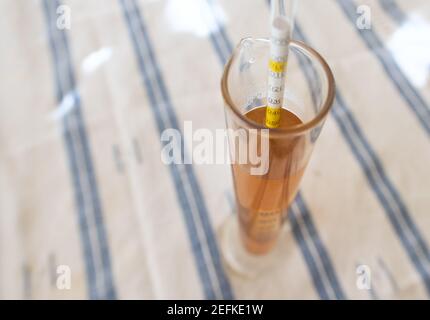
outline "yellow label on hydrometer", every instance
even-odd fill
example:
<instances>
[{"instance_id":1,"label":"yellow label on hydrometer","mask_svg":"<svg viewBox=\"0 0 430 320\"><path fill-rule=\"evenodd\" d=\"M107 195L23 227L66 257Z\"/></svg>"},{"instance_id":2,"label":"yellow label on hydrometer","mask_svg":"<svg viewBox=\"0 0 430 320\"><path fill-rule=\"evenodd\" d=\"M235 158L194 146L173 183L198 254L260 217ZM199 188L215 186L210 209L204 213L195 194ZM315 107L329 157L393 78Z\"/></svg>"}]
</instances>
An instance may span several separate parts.
<instances>
[{"instance_id":1,"label":"yellow label on hydrometer","mask_svg":"<svg viewBox=\"0 0 430 320\"><path fill-rule=\"evenodd\" d=\"M269 68L272 72L277 73L283 73L286 67L286 62L282 61L275 61L271 59L269 61Z\"/></svg>"},{"instance_id":2,"label":"yellow label on hydrometer","mask_svg":"<svg viewBox=\"0 0 430 320\"><path fill-rule=\"evenodd\" d=\"M269 128L275 128L279 127L280 123L281 108L277 107L278 108L274 108L267 106L266 111L266 126Z\"/></svg>"},{"instance_id":3,"label":"yellow label on hydrometer","mask_svg":"<svg viewBox=\"0 0 430 320\"><path fill-rule=\"evenodd\" d=\"M285 17L278 15L272 22L271 30L270 57L268 63L269 70L268 75L267 100L266 117L265 125L269 128L277 128L280 124L281 110L283 102L285 76L288 58L288 46L291 33L290 25Z\"/></svg>"},{"instance_id":4,"label":"yellow label on hydrometer","mask_svg":"<svg viewBox=\"0 0 430 320\"><path fill-rule=\"evenodd\" d=\"M281 112L285 74L287 63L286 61L279 60L275 60L271 58L269 61L269 70L270 70L268 87L269 87L267 99L266 117L266 121L265 123L268 128L275 128L279 127L280 123Z\"/></svg>"}]
</instances>

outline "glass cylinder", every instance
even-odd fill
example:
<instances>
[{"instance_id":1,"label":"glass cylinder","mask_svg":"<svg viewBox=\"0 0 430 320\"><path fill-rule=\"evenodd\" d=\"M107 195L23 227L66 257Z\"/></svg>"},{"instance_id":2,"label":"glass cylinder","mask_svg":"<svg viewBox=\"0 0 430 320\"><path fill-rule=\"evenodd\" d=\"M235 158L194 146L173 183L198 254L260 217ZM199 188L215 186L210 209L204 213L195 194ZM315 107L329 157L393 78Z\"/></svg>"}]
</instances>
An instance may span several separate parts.
<instances>
[{"instance_id":1,"label":"glass cylinder","mask_svg":"<svg viewBox=\"0 0 430 320\"><path fill-rule=\"evenodd\" d=\"M268 254L276 245L288 207L294 199L316 141L320 133L326 117L333 103L335 92L334 78L328 65L316 51L305 44L297 41L291 41L289 58L284 87L283 111L281 119L284 123L280 128L268 129L264 126L264 112L268 87L270 41L266 39L245 38L239 43L226 66L222 78L222 92L225 104L226 126L231 131L229 142L238 217L237 224L242 246L248 254L256 256ZM244 153L248 155L248 159L242 160ZM237 244L230 243L231 249Z\"/></svg>"}]
</instances>

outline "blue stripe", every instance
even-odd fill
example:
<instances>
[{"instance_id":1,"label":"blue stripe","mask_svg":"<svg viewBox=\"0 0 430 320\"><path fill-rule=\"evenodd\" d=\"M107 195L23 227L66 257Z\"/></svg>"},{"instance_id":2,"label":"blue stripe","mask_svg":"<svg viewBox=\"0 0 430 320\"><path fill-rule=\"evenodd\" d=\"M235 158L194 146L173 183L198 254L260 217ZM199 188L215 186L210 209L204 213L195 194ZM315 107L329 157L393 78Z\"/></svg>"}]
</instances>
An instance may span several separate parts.
<instances>
[{"instance_id":1,"label":"blue stripe","mask_svg":"<svg viewBox=\"0 0 430 320\"><path fill-rule=\"evenodd\" d=\"M76 128L79 135L79 141L83 148L84 164L85 171L88 172L87 177L90 187L90 197L93 208L93 216L95 223L98 243L97 244L101 254L102 264L102 270L96 270L96 276L101 278L104 284L104 290L99 298L102 299L116 299L116 294L113 282L112 268L107 236L102 211L94 168L89 143L87 136L84 119L82 112L80 101L80 97L77 93L75 100L78 106L76 109L76 119L78 119ZM75 90L76 86L75 78L71 61L70 51L68 42L66 32L60 32L66 51L65 51L69 80L70 86L71 84L70 90ZM57 0L57 6L60 5Z\"/></svg>"},{"instance_id":2,"label":"blue stripe","mask_svg":"<svg viewBox=\"0 0 430 320\"><path fill-rule=\"evenodd\" d=\"M338 0L339 5L352 24L354 24L354 28L368 47L376 56L382 65L386 73L391 79L401 95L428 134L430 134L430 108L414 87L409 81L401 70L393 57L386 48L378 35L371 30L361 30L355 27L355 24L357 17L355 10L356 7L352 1L348 0Z\"/></svg>"},{"instance_id":3,"label":"blue stripe","mask_svg":"<svg viewBox=\"0 0 430 320\"><path fill-rule=\"evenodd\" d=\"M72 178L74 187L75 199L78 211L78 218L82 241L81 239L84 255L84 259L86 266L86 273L89 290L89 297L92 299L96 298L97 294L95 284L95 269L93 261L93 257L88 229L88 225L84 207L84 202L78 170L77 160L76 160L74 147L72 142L73 140L70 131L68 128L66 116L63 120L63 124L64 128L63 133L67 149L67 154L69 161L70 169L72 173ZM57 95L57 101L60 103L64 95L60 83L59 68L55 66L55 74L57 86L56 85ZM49 38L50 40L51 52L56 66L58 65L59 56L58 58L53 42L54 40L52 33ZM51 34L52 32L50 26L48 29ZM48 10L46 10L46 15L50 14ZM56 20L51 20L48 16L48 21L54 21ZM43 2L47 5L47 1Z\"/></svg>"},{"instance_id":4,"label":"blue stripe","mask_svg":"<svg viewBox=\"0 0 430 320\"><path fill-rule=\"evenodd\" d=\"M299 213L303 216L304 223L311 237L311 241L316 248L321 259L322 265L326 273L330 283L335 293L336 299L347 299L338 279L332 262L328 252L321 239L318 233L308 208L300 192L294 201L299 209ZM318 77L314 68L310 67L303 56L298 54L297 56L299 64L307 80L307 82L310 88L313 103L315 107L321 105L319 93L321 89L319 83L312 80L313 79L317 79ZM303 39L302 33L299 25L297 25L294 31L294 37L298 39Z\"/></svg>"},{"instance_id":5,"label":"blue stripe","mask_svg":"<svg viewBox=\"0 0 430 320\"><path fill-rule=\"evenodd\" d=\"M66 34L56 27L56 8L61 4L57 1L44 0L44 7L51 51L54 63L57 99L60 104L67 94L74 99L74 107L63 119L64 135L74 188L76 205L78 210L78 217L84 256L89 295L90 299L115 299L116 295L113 283L109 252L103 223L102 216L90 151L84 125L79 96L75 89L75 81L71 65L71 59ZM91 244L91 228L88 223L89 217L86 212L86 208L89 204L94 207L93 217L96 222L96 229L98 241L96 245L100 250L102 270L96 270L95 256ZM90 185L91 203L86 203L80 175L84 175ZM79 149L75 149L75 144L80 144L83 148L84 163L80 162ZM61 57L57 49L58 44L64 46L65 51ZM102 281L103 292L98 292L99 282ZM69 86L64 86L64 81L68 81ZM83 171L79 169L85 167Z\"/></svg>"},{"instance_id":6,"label":"blue stripe","mask_svg":"<svg viewBox=\"0 0 430 320\"><path fill-rule=\"evenodd\" d=\"M222 57L224 65L226 63L233 50L233 46L227 35L224 25L220 24L215 14L215 2L212 0L206 0L210 10L213 14L214 23L218 26L216 31L210 31L210 37L212 42L219 57Z\"/></svg>"},{"instance_id":7,"label":"blue stripe","mask_svg":"<svg viewBox=\"0 0 430 320\"><path fill-rule=\"evenodd\" d=\"M428 265L428 249L420 233L411 218L408 211L398 193L390 183L380 162L373 153L373 151L365 139L362 132L356 125L349 110L347 110L343 99L338 92L336 99L333 115L350 147L354 155L359 162L365 174L368 181L382 205L400 240L417 270L420 274L430 295L430 278L425 266ZM362 143L366 150L366 154L361 154L357 148L357 143ZM392 199L388 199L382 190L385 186L389 189L388 196ZM353 132L351 135L347 130L348 125L353 127ZM422 252L424 256L424 261L420 260L418 251ZM399 216L406 222L406 228L402 226ZM370 157L370 163L366 161L366 157ZM378 184L378 176L383 180ZM408 234L413 240L408 240ZM391 206L394 202L395 207Z\"/></svg>"},{"instance_id":8,"label":"blue stripe","mask_svg":"<svg viewBox=\"0 0 430 320\"><path fill-rule=\"evenodd\" d=\"M301 252L309 270L314 286L318 293L320 298L324 300L329 300L330 298L328 294L322 279L321 275L314 258L311 252L307 243L307 239L305 238L301 229L301 224L299 224L297 219L301 214L301 212L295 210L294 205L290 207L289 212L287 216L290 222L292 230L294 237L300 248Z\"/></svg>"},{"instance_id":9,"label":"blue stripe","mask_svg":"<svg viewBox=\"0 0 430 320\"><path fill-rule=\"evenodd\" d=\"M169 168L175 187L177 198L183 212L197 267L203 286L206 298L211 299L221 298L232 299L233 293L227 277L223 269L216 240L205 203L193 169L191 165L179 165L171 164ZM139 68L148 94L151 106L160 134L165 130L173 128L180 131L176 115L169 96L157 61L151 43L144 21L139 9L134 0L120 0L138 61ZM192 201L196 204L198 213L202 224L198 225L192 215ZM209 263L213 265L218 283L214 284L211 280L208 267ZM189 184L193 192L190 199L185 192L184 184ZM197 228L203 228L206 239L202 241L198 237ZM212 261L206 261L203 251L206 246L209 251ZM219 285L221 292L221 296L217 295L214 285ZM177 146L181 151L182 159L186 156L181 146ZM156 93L161 94L161 99L157 99ZM142 52L140 45L144 47L145 52ZM162 116L167 115L167 120ZM142 37L137 36L140 32ZM184 140L181 133L182 141Z\"/></svg>"},{"instance_id":10,"label":"blue stripe","mask_svg":"<svg viewBox=\"0 0 430 320\"><path fill-rule=\"evenodd\" d=\"M76 158L70 131L68 128L66 118L64 118L63 121L64 129L63 133L66 144L69 162L74 188L75 200L78 211L78 218L81 236L81 241L83 249L87 280L89 293L89 297L94 300L97 296L97 292L95 284L95 269L93 261L93 255L91 247L87 221L84 208L84 203ZM54 33L56 29L55 22L55 17L51 17L51 12L54 14L55 10L50 9L48 0L43 1L50 46L51 50L51 54L54 61L54 68L55 76L57 101L60 103L64 96L63 90L61 84L62 75L60 75L60 58L59 58L55 47L55 43L58 42L58 34Z\"/></svg>"},{"instance_id":11,"label":"blue stripe","mask_svg":"<svg viewBox=\"0 0 430 320\"><path fill-rule=\"evenodd\" d=\"M428 292L430 293L430 278L429 273L426 269L430 257L428 248L421 234L412 219L400 195L391 182L386 174L381 162L368 142L353 115L349 109L339 91L337 91L332 113L342 133L353 153L360 165L370 185L384 209L389 220L393 226L401 242L419 274L422 278ZM302 41L308 42L301 30L300 26L296 23L296 30L298 38ZM363 152L358 151L360 145L364 147ZM382 191L385 187L388 192L386 196ZM424 262L419 256L420 251L424 257ZM403 219L405 226L401 227ZM351 127L351 132L347 129ZM412 241L407 238L412 237Z\"/></svg>"},{"instance_id":12,"label":"blue stripe","mask_svg":"<svg viewBox=\"0 0 430 320\"><path fill-rule=\"evenodd\" d=\"M379 2L381 6L384 10L396 23L401 24L405 21L407 17L406 16L402 10L398 7L397 3L393 0L379 0Z\"/></svg>"},{"instance_id":13,"label":"blue stripe","mask_svg":"<svg viewBox=\"0 0 430 320\"><path fill-rule=\"evenodd\" d=\"M329 256L328 251L323 244L314 224L310 213L300 193L299 193L295 200L295 201L303 216L307 227L311 235L313 244L315 245L321 258L324 269L329 279L335 293L337 299L347 299L337 277L334 267ZM319 98L319 93L321 89L316 82L312 80L318 78L315 69L309 66L305 58L301 55L297 55L298 61L310 87L313 103L316 107L320 105ZM294 37L299 40L304 41L304 36L299 24L297 22L294 32Z\"/></svg>"},{"instance_id":14,"label":"blue stripe","mask_svg":"<svg viewBox=\"0 0 430 320\"><path fill-rule=\"evenodd\" d=\"M340 299L345 300L346 298L343 290L340 284L330 257L329 256L328 251L322 241L319 235L310 213L305 203L301 193L299 193L295 200L295 204L298 206L299 210L297 214L302 215L303 220L306 227L310 235L313 244L317 250L321 260L321 262L329 281L334 291L336 299Z\"/></svg>"},{"instance_id":15,"label":"blue stripe","mask_svg":"<svg viewBox=\"0 0 430 320\"><path fill-rule=\"evenodd\" d=\"M309 212L306 208L304 202L302 201L297 214L303 215L307 219L304 219L305 226L311 236L311 240L314 244L320 256L315 258L321 260L321 264L327 273L329 282L332 287L337 299L345 299L345 297L338 281L336 278L334 268L316 230L315 226L308 225L313 221L309 217ZM323 280L324 274L323 276L316 266L315 261L307 244L307 240L302 237L303 234L299 226L294 227L299 230L295 230L293 225L293 233L298 243L307 264L316 289L322 299L329 299L330 297L327 293ZM217 32L213 32L210 38L220 61L224 66L232 52L233 47L225 29L223 25L216 21L218 27ZM224 44L224 47L229 48L230 51L224 54L217 49ZM213 0L208 0L210 6L213 6Z\"/></svg>"},{"instance_id":16,"label":"blue stripe","mask_svg":"<svg viewBox=\"0 0 430 320\"><path fill-rule=\"evenodd\" d=\"M219 58L220 56L222 60L225 61L224 64L226 63L227 59L228 58L224 58L228 55L226 54L224 54L222 49L221 48L217 38L215 34L216 33L211 32L210 37L211 41L214 46L216 52Z\"/></svg>"},{"instance_id":17,"label":"blue stripe","mask_svg":"<svg viewBox=\"0 0 430 320\"><path fill-rule=\"evenodd\" d=\"M210 37L211 42L213 45L220 61L222 65L226 64L233 50L233 46L231 41L226 33L224 25L220 24L214 14L213 16L214 20L217 26L217 30L211 32ZM212 0L206 0L210 7L212 14L214 10L214 4ZM228 51L223 51L218 48L228 48Z\"/></svg>"}]
</instances>

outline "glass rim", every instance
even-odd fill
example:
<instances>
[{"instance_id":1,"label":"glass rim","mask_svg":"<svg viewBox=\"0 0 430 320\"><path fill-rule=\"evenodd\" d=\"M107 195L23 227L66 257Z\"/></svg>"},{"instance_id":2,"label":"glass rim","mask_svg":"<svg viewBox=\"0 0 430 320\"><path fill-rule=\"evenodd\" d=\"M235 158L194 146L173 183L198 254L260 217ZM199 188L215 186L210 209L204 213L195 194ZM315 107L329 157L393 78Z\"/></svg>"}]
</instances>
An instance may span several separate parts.
<instances>
[{"instance_id":1,"label":"glass rim","mask_svg":"<svg viewBox=\"0 0 430 320\"><path fill-rule=\"evenodd\" d=\"M241 40L234 50L224 69L221 81L221 89L223 97L225 103L233 112L237 116L244 122L252 128L259 129L265 129L277 135L302 133L316 127L319 123L325 119L333 104L335 96L335 82L333 74L325 59L314 49L303 42L295 40L290 41L290 46L294 47L308 54L310 58L316 60L321 65L327 80L327 95L322 107L312 119L306 122L286 128L267 128L267 127L249 119L242 113L239 110L232 101L228 87L228 78L232 62L243 42L248 40L257 41L269 42L269 40L264 38L256 38L249 37L241 39Z\"/></svg>"}]
</instances>

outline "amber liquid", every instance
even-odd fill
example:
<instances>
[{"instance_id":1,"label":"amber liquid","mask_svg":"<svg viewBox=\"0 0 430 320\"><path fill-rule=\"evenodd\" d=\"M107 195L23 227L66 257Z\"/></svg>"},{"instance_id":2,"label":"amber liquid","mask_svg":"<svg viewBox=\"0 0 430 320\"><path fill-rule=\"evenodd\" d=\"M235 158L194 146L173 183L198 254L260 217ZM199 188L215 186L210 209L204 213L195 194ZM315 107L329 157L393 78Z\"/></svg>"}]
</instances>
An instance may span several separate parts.
<instances>
[{"instance_id":1,"label":"amber liquid","mask_svg":"<svg viewBox=\"0 0 430 320\"><path fill-rule=\"evenodd\" d=\"M278 137L270 135L269 144L269 169L265 175L251 175L249 167L239 164L233 164L233 174L238 207L240 231L243 244L248 251L254 254L264 254L270 251L276 243L280 232L283 218L287 211L289 205L295 196L300 181L304 171L303 157L305 144L304 138L295 136ZM282 109L280 129L303 123L298 117L289 111ZM247 112L246 117L264 126L266 107L259 107Z\"/></svg>"}]
</instances>

